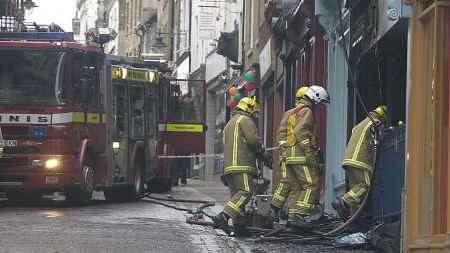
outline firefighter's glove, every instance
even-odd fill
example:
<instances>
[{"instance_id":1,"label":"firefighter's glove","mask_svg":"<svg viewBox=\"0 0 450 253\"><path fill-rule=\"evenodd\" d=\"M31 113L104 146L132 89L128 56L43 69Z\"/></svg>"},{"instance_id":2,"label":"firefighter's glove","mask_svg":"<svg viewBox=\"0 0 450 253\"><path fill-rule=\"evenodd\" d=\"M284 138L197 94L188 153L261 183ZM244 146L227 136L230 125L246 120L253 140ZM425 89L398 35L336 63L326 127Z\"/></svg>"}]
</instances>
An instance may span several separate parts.
<instances>
[{"instance_id":1,"label":"firefighter's glove","mask_svg":"<svg viewBox=\"0 0 450 253\"><path fill-rule=\"evenodd\" d=\"M310 154L307 154L305 157L305 165L311 168L314 168L318 166L319 164L315 156Z\"/></svg>"},{"instance_id":2,"label":"firefighter's glove","mask_svg":"<svg viewBox=\"0 0 450 253\"><path fill-rule=\"evenodd\" d=\"M285 149L289 147L289 143L288 145L287 141L279 141L278 143L278 147L281 149Z\"/></svg>"}]
</instances>

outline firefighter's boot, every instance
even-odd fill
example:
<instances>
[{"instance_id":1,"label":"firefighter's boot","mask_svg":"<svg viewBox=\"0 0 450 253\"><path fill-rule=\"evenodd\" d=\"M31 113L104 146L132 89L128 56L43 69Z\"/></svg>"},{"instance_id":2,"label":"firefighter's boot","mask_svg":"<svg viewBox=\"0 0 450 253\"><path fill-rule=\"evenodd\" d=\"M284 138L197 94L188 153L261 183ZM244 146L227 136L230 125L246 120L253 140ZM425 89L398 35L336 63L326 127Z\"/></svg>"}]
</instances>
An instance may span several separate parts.
<instances>
[{"instance_id":1,"label":"firefighter's boot","mask_svg":"<svg viewBox=\"0 0 450 253\"><path fill-rule=\"evenodd\" d=\"M336 200L331 203L332 207L336 210L338 214L341 219L346 220L350 217L350 211L349 209L341 198L337 198Z\"/></svg>"},{"instance_id":2,"label":"firefighter's boot","mask_svg":"<svg viewBox=\"0 0 450 253\"><path fill-rule=\"evenodd\" d=\"M221 229L228 235L232 234L231 233L231 228L228 224L229 216L223 212L220 213L212 218L213 221L216 227Z\"/></svg>"},{"instance_id":3,"label":"firefighter's boot","mask_svg":"<svg viewBox=\"0 0 450 253\"><path fill-rule=\"evenodd\" d=\"M289 217L287 222L287 226L291 228L309 228L311 227L311 223L306 220L305 217L298 215L293 216Z\"/></svg>"},{"instance_id":4,"label":"firefighter's boot","mask_svg":"<svg viewBox=\"0 0 450 253\"><path fill-rule=\"evenodd\" d=\"M275 223L279 223L280 219L280 208L279 208L275 206L271 205L270 215L272 219L273 222Z\"/></svg>"},{"instance_id":5,"label":"firefighter's boot","mask_svg":"<svg viewBox=\"0 0 450 253\"><path fill-rule=\"evenodd\" d=\"M242 238L249 237L252 235L250 231L246 227L246 226L241 224L238 224L234 225L234 236Z\"/></svg>"}]
</instances>

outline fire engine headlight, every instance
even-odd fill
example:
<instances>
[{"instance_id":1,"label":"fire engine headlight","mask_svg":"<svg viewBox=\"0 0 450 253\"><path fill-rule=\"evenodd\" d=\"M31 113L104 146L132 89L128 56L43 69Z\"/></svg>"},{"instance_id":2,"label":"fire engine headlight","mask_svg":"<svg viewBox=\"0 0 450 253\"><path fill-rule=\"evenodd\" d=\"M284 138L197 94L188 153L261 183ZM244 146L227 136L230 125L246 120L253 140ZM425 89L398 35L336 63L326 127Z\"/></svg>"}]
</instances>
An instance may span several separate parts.
<instances>
[{"instance_id":1,"label":"fire engine headlight","mask_svg":"<svg viewBox=\"0 0 450 253\"><path fill-rule=\"evenodd\" d=\"M118 150L120 147L120 142L115 141L113 142L112 143L112 147L114 150Z\"/></svg>"},{"instance_id":2,"label":"fire engine headlight","mask_svg":"<svg viewBox=\"0 0 450 253\"><path fill-rule=\"evenodd\" d=\"M60 161L57 159L50 159L46 161L45 164L45 168L50 169L52 169L56 168L60 165Z\"/></svg>"}]
</instances>

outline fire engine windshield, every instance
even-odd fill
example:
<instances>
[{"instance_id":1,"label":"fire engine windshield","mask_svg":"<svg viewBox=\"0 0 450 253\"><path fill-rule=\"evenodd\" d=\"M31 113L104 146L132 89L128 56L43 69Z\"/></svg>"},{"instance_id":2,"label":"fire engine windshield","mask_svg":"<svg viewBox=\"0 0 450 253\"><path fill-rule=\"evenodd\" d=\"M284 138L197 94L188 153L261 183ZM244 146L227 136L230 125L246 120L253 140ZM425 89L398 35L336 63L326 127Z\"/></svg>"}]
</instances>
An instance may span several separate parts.
<instances>
[{"instance_id":1,"label":"fire engine windshield","mask_svg":"<svg viewBox=\"0 0 450 253\"><path fill-rule=\"evenodd\" d=\"M17 105L41 104L50 105L63 104L64 62L66 53L58 51L18 50L0 50L0 104Z\"/></svg>"}]
</instances>

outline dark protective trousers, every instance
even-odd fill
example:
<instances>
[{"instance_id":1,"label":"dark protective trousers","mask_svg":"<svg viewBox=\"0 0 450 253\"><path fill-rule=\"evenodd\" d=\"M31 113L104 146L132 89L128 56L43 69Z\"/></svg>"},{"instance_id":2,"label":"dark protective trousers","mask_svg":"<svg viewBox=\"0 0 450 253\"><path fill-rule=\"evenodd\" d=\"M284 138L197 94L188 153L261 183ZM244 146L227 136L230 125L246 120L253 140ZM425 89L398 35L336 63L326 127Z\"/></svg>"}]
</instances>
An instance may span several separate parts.
<instances>
[{"instance_id":1,"label":"dark protective trousers","mask_svg":"<svg viewBox=\"0 0 450 253\"><path fill-rule=\"evenodd\" d=\"M344 166L349 183L349 191L343 195L342 199L349 208L353 208L359 205L365 197L370 187L371 181L371 173L367 170L356 168L349 166Z\"/></svg>"},{"instance_id":2,"label":"dark protective trousers","mask_svg":"<svg viewBox=\"0 0 450 253\"><path fill-rule=\"evenodd\" d=\"M320 192L320 179L321 173L320 168L313 168L299 164L287 164L286 167L287 179L286 190L283 183L280 196L282 195L284 190L288 192L288 220L295 220L297 216L305 217L311 215L315 207L318 203Z\"/></svg>"},{"instance_id":3,"label":"dark protective trousers","mask_svg":"<svg viewBox=\"0 0 450 253\"><path fill-rule=\"evenodd\" d=\"M250 200L252 196L255 187L254 182L254 176L247 173L233 173L225 176L225 180L229 188L231 197L225 206L224 211L227 215L231 217L235 223L239 223L243 215L246 205Z\"/></svg>"}]
</instances>

